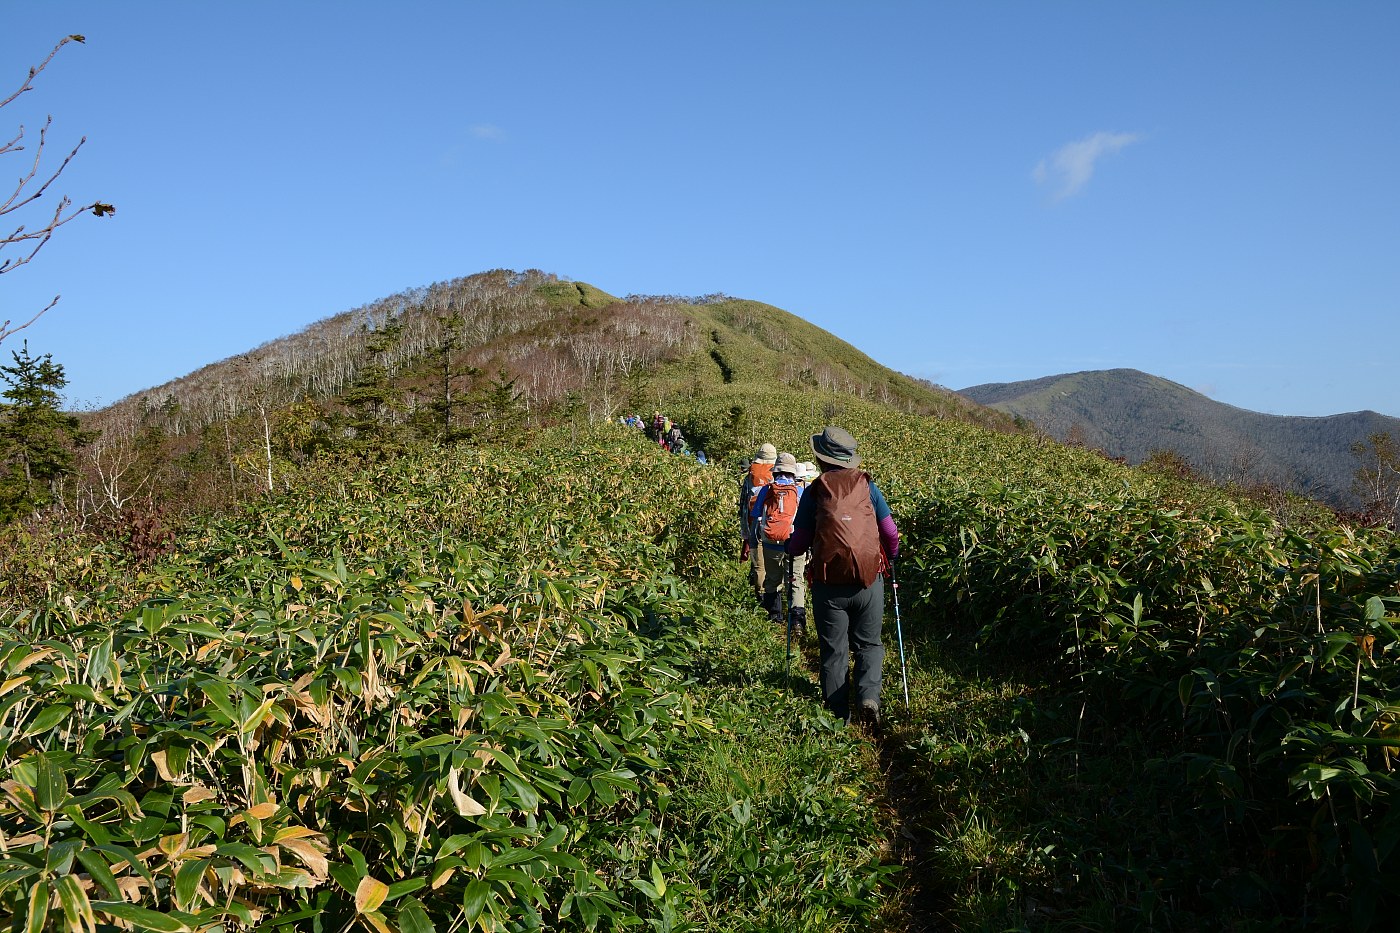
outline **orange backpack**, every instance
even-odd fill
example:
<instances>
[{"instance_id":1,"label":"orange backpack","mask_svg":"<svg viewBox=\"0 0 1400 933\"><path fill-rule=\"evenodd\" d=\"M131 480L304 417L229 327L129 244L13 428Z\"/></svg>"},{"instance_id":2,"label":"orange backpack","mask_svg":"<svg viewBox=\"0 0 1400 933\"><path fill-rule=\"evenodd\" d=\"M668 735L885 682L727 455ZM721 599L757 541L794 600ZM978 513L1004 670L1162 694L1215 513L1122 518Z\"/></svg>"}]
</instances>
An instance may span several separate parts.
<instances>
[{"instance_id":1,"label":"orange backpack","mask_svg":"<svg viewBox=\"0 0 1400 933\"><path fill-rule=\"evenodd\" d=\"M759 523L759 537L763 543L773 545L784 545L792 535L793 523L799 500L799 488L794 484L774 484L769 485Z\"/></svg>"},{"instance_id":2,"label":"orange backpack","mask_svg":"<svg viewBox=\"0 0 1400 933\"><path fill-rule=\"evenodd\" d=\"M751 511L760 489L772 482L773 463L764 463L754 462L749 466L748 483L749 489L748 500L745 504L746 513Z\"/></svg>"}]
</instances>

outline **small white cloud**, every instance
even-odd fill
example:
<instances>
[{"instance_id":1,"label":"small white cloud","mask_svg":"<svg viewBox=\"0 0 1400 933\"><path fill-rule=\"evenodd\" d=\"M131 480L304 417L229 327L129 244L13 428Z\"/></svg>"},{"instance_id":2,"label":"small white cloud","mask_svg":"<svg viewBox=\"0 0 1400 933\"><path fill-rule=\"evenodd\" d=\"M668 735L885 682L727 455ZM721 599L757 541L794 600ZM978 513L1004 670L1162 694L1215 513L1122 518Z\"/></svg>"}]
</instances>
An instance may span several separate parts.
<instances>
[{"instance_id":1,"label":"small white cloud","mask_svg":"<svg viewBox=\"0 0 1400 933\"><path fill-rule=\"evenodd\" d=\"M1078 193L1091 179L1098 161L1105 156L1116 152L1143 139L1143 135L1136 133L1098 132L1084 139L1067 144L1037 165L1033 172L1033 178L1039 185L1052 187L1054 200L1062 200Z\"/></svg>"},{"instance_id":2,"label":"small white cloud","mask_svg":"<svg viewBox=\"0 0 1400 933\"><path fill-rule=\"evenodd\" d=\"M505 133L503 129L494 125L488 124L477 124L469 127L470 134L476 139L496 141L504 139Z\"/></svg>"}]
</instances>

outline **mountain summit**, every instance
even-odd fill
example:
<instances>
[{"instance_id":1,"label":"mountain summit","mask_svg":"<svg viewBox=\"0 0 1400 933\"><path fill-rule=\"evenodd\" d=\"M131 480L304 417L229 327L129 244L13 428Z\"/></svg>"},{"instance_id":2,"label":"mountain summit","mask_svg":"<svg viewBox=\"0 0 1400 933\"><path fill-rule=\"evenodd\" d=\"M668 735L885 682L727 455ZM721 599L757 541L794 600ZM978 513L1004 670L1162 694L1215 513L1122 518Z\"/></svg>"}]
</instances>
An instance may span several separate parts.
<instances>
[{"instance_id":1,"label":"mountain summit","mask_svg":"<svg viewBox=\"0 0 1400 933\"><path fill-rule=\"evenodd\" d=\"M1064 374L1013 383L990 383L959 390L965 398L1029 421L1060 441L1073 440L1139 464L1156 451L1174 451L1212 479L1249 485L1265 484L1300 492L1340 507L1353 508L1360 503L1350 487L1357 463L1350 447L1381 431L1400 437L1400 419L1366 411L1320 417L1278 416L1255 412L1218 402L1180 384L1130 368Z\"/></svg>"}]
</instances>

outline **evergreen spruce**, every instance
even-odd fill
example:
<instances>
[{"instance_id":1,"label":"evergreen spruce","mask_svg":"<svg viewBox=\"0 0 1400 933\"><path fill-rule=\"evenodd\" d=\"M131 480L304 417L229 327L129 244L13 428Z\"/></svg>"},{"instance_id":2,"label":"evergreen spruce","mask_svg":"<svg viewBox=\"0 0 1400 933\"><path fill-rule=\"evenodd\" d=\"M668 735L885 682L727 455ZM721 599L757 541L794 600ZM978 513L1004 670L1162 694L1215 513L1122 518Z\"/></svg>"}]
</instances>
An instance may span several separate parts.
<instances>
[{"instance_id":1,"label":"evergreen spruce","mask_svg":"<svg viewBox=\"0 0 1400 933\"><path fill-rule=\"evenodd\" d=\"M0 367L0 377L10 386L1 394L6 401L0 408L0 521L8 522L23 518L54 501L56 481L73 472L73 448L88 440L76 416L62 412L60 391L67 383L62 366L53 362L50 353L38 358L31 355L26 342L19 352L12 352L14 365Z\"/></svg>"}]
</instances>

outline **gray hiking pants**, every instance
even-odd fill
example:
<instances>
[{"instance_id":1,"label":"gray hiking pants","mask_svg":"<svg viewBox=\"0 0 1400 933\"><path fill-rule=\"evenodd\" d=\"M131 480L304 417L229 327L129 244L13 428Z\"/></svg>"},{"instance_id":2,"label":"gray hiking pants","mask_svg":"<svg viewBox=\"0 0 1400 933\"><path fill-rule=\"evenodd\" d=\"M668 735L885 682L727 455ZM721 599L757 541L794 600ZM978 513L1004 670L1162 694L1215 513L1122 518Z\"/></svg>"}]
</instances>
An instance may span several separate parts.
<instances>
[{"instance_id":1,"label":"gray hiking pants","mask_svg":"<svg viewBox=\"0 0 1400 933\"><path fill-rule=\"evenodd\" d=\"M820 652L820 683L825 705L837 716L849 721L852 710L867 700L879 705L884 648L881 639L883 615L883 577L878 577L870 587L829 585L813 583L810 588L810 610L814 617ZM854 656L854 674L849 671L850 659Z\"/></svg>"},{"instance_id":2,"label":"gray hiking pants","mask_svg":"<svg viewBox=\"0 0 1400 933\"><path fill-rule=\"evenodd\" d=\"M805 570L807 562L807 553L792 557L791 590L785 589L790 581L785 562L788 558L785 552L761 546L758 549L761 555L760 561L763 567L759 575L762 580L760 587L762 593L772 594L782 592L784 603L791 608L806 607L806 595Z\"/></svg>"}]
</instances>

